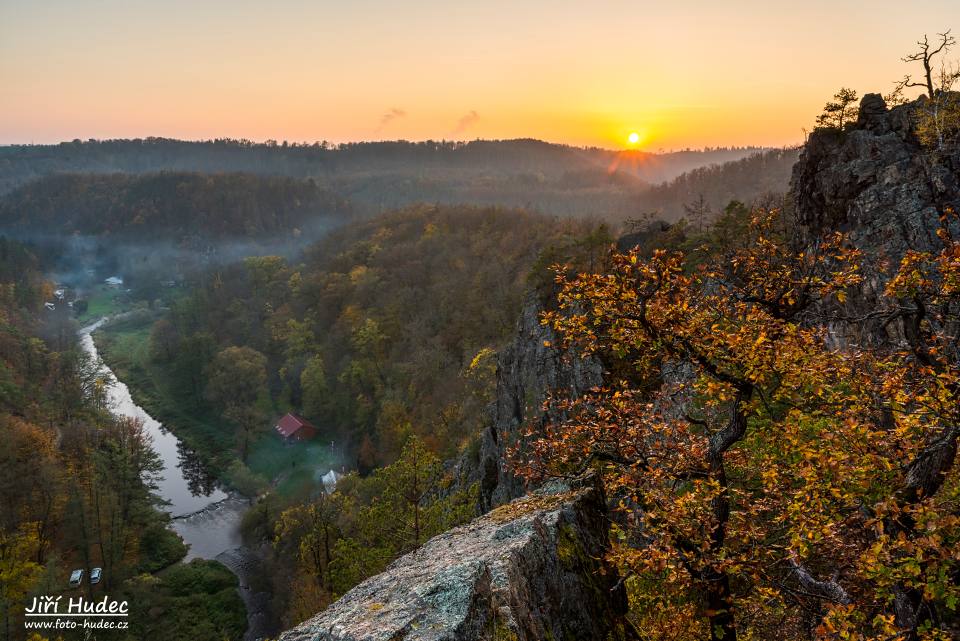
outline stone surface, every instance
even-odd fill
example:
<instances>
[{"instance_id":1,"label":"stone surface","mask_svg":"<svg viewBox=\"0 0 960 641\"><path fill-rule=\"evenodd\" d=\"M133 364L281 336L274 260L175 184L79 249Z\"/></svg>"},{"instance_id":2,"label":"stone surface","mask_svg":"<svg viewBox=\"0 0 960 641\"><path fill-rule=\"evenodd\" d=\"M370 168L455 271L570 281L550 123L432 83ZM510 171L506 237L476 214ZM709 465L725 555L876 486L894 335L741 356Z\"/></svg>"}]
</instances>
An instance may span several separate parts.
<instances>
[{"instance_id":1,"label":"stone surface","mask_svg":"<svg viewBox=\"0 0 960 641\"><path fill-rule=\"evenodd\" d=\"M543 411L543 403L550 392L557 391L570 398L577 397L602 382L602 366L594 359L584 359L556 347L556 337L552 329L539 324L541 308L536 297L530 297L525 304L518 322L514 339L498 356L496 399L490 409L487 425L482 434L479 461L471 462L465 475L468 482L479 481L481 512L525 494L524 482L512 473L507 458L507 450L522 441L522 427L529 423L542 424L560 417L555 412Z\"/></svg>"},{"instance_id":2,"label":"stone surface","mask_svg":"<svg viewBox=\"0 0 960 641\"><path fill-rule=\"evenodd\" d=\"M862 318L874 313L883 303L883 288L906 251L935 249L941 245L936 237L940 214L948 205L956 209L960 203L960 158L923 149L915 134L916 119L926 105L925 98L889 109L878 94L868 94L863 98L856 126L844 131L818 130L812 133L793 170L791 190L795 212L802 227L802 242L811 245L820 234L836 231L846 232L849 242L863 252L864 284L849 294L846 304L829 312L848 318ZM853 324L830 325L830 339L837 345L897 344L902 338L902 327L878 317Z\"/></svg>"},{"instance_id":3,"label":"stone surface","mask_svg":"<svg viewBox=\"0 0 960 641\"><path fill-rule=\"evenodd\" d=\"M604 497L591 479L578 488L556 485L500 507L470 523L433 538L418 550L399 558L386 571L361 583L321 614L280 636L281 641L457 641L492 640L538 641L549 639L603 640L620 638L617 623L627 604L615 574L600 561L607 546L607 524Z\"/></svg>"}]
</instances>

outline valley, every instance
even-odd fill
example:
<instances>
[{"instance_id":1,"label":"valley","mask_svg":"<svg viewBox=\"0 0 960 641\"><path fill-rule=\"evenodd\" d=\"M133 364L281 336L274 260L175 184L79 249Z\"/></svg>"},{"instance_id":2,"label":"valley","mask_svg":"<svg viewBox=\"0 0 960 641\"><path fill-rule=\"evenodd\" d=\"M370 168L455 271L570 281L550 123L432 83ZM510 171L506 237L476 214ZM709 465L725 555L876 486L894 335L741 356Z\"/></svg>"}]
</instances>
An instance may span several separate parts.
<instances>
[{"instance_id":1,"label":"valley","mask_svg":"<svg viewBox=\"0 0 960 641\"><path fill-rule=\"evenodd\" d=\"M469 2L231 3L0 0L0 501L0 641L959 641L960 627L960 69L956 2L780 3Z\"/></svg>"}]
</instances>

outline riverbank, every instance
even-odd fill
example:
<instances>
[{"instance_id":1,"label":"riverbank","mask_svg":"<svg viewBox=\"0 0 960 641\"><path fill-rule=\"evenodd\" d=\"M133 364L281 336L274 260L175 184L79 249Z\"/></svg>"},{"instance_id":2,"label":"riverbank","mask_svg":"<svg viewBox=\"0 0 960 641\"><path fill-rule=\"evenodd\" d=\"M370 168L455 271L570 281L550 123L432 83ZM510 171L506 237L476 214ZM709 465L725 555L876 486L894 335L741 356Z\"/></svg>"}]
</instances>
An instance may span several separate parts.
<instances>
[{"instance_id":1,"label":"riverbank","mask_svg":"<svg viewBox=\"0 0 960 641\"><path fill-rule=\"evenodd\" d=\"M185 404L177 394L168 372L152 363L149 355L150 327L159 315L145 311L116 317L97 329L94 339L101 357L119 379L125 381L135 402L164 424L173 426L179 440L198 457L211 476L222 478L229 466L230 458L222 454L233 446L226 426L220 424L216 417L205 413L202 408Z\"/></svg>"},{"instance_id":2,"label":"riverbank","mask_svg":"<svg viewBox=\"0 0 960 641\"><path fill-rule=\"evenodd\" d=\"M190 456L208 476L222 481L230 488L250 497L256 496L268 489L284 497L302 496L316 490L320 484L319 477L337 465L338 458L325 443L306 443L291 447L282 442L266 425L252 447L245 465L236 454L235 427L204 405L188 400L174 367L156 362L150 355L150 329L159 315L140 312L114 320L96 331L95 340L104 362L128 385L134 401L162 423L169 426L190 452ZM262 399L260 411L267 417L280 416L291 409L269 399Z\"/></svg>"},{"instance_id":3,"label":"riverbank","mask_svg":"<svg viewBox=\"0 0 960 641\"><path fill-rule=\"evenodd\" d=\"M264 613L246 608L249 579L216 559L226 551L248 560L248 565L256 567L257 557L241 545L239 524L250 503L239 496L229 496L217 486L215 479L206 475L175 436L134 401L121 373L113 372L105 364L103 373L116 379L108 391L108 403L113 413L141 420L163 464L157 483L157 495L166 502L162 509L172 516L169 526L188 547L181 554L185 563L176 563L151 575L143 575L128 586L135 597L131 602L149 605L140 624L149 638L190 639L208 638L220 640L224 638L253 640L262 636ZM102 319L79 330L80 346L94 361L100 357L92 334L106 322ZM192 613L188 619L179 615L184 611ZM226 581L225 576L232 576L236 581Z\"/></svg>"}]
</instances>

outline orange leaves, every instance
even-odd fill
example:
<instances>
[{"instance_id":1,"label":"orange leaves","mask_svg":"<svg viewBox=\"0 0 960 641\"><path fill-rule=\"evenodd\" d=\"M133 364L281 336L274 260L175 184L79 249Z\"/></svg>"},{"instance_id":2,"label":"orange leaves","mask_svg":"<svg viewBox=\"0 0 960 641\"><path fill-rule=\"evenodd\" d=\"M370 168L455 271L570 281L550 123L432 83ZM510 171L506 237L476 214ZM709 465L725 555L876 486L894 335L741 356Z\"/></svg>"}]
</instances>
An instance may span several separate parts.
<instances>
[{"instance_id":1,"label":"orange leaves","mask_svg":"<svg viewBox=\"0 0 960 641\"><path fill-rule=\"evenodd\" d=\"M942 252L908 253L887 289L890 323L902 318L903 347L888 351L828 348L826 327L816 324L823 305L843 305L849 289L861 283L860 254L835 233L797 252L772 231L772 215L759 213L750 232L753 242L712 264L692 270L681 253L657 251L647 259L635 252L613 256L608 273L559 278L558 310L542 316L563 344L600 355L619 382L553 409L554 423L530 427L522 472L536 478L570 475L591 467L600 472L620 515L613 560L646 588L637 601L685 617L680 638L697 638L713 613L701 600L712 584L704 577L728 577L736 587L730 597L750 638L775 638L784 620L810 631L807 611L826 611L817 634L824 638L873 639L896 627L887 613L894 585L910 587L941 608L960 602L959 589L950 582L960 571L960 475L953 461L936 483L916 484L908 501L904 489L925 452L960 429L960 372L955 334L960 322L960 249L947 228ZM812 577L831 577L856 603L840 606L800 589L789 562L803 563Z\"/></svg>"},{"instance_id":2,"label":"orange leaves","mask_svg":"<svg viewBox=\"0 0 960 641\"><path fill-rule=\"evenodd\" d=\"M951 228L960 222L960 217L952 209L947 209L940 219L941 225L936 234L943 244L939 252L929 251L908 251L902 259L897 272L886 288L886 295L895 298L907 299L911 298L931 305L942 303L960 294L960 243L954 238Z\"/></svg>"}]
</instances>

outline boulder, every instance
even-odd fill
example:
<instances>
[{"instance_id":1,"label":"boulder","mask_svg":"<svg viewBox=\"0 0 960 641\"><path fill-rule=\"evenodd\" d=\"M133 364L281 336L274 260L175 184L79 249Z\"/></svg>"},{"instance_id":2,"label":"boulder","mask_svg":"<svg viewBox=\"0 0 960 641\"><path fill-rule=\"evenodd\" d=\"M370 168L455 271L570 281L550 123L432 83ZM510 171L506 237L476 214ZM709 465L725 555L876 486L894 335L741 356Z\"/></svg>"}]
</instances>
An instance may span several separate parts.
<instances>
[{"instance_id":1,"label":"boulder","mask_svg":"<svg viewBox=\"0 0 960 641\"><path fill-rule=\"evenodd\" d=\"M539 641L549 639L605 640L622 638L621 618L626 610L626 598L615 571L602 560L608 545L605 502L599 486L590 479L577 487L555 484L498 508L470 523L433 538L419 549L398 559L385 571L361 583L319 615L281 635L281 641Z\"/></svg>"}]
</instances>

